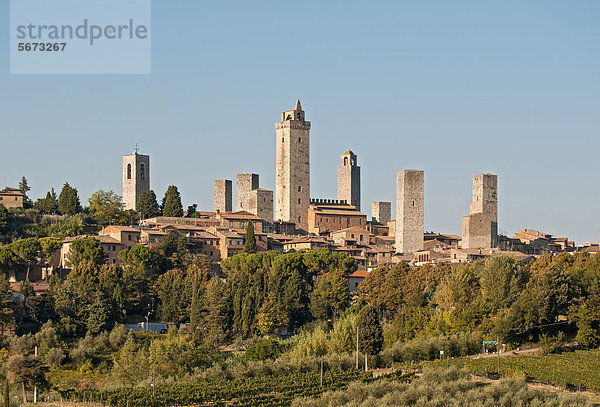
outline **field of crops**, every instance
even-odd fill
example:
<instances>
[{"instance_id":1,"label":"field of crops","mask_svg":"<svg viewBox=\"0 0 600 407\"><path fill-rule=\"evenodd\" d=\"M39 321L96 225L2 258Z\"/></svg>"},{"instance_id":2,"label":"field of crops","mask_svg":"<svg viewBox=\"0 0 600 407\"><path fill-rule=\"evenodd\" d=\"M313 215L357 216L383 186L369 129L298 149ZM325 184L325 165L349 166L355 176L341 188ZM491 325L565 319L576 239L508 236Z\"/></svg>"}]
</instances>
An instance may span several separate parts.
<instances>
[{"instance_id":1,"label":"field of crops","mask_svg":"<svg viewBox=\"0 0 600 407\"><path fill-rule=\"evenodd\" d=\"M155 397L150 388L121 389L112 391L90 391L66 394L67 399L88 400L100 401L104 404L117 407L130 407L175 405L180 406L202 406L206 405L217 406L289 406L294 398L301 397L315 397L326 391L345 389L353 381L369 382L373 380L372 375L353 371L330 371L324 373L323 386L320 386L320 372L258 377L225 381L207 381L191 384L157 386ZM404 380L403 376L397 376L395 380Z\"/></svg>"},{"instance_id":2,"label":"field of crops","mask_svg":"<svg viewBox=\"0 0 600 407\"><path fill-rule=\"evenodd\" d=\"M583 351L567 352L562 354L542 356L519 356L500 358L500 373L505 376L515 376L524 375L539 382L553 385L572 390L580 390L600 391L600 349L590 351ZM426 363L425 366L447 367L452 366L466 367L477 375L485 375L497 373L497 358L463 359L453 359Z\"/></svg>"}]
</instances>

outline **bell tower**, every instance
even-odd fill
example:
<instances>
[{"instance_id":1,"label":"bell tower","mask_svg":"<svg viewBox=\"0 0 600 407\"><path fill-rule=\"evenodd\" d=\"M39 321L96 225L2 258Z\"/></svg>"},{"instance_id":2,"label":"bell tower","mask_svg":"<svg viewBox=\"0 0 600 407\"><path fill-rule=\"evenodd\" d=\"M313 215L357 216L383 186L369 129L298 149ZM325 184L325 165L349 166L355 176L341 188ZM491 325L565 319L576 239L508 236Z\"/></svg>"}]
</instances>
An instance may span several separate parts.
<instances>
[{"instance_id":1,"label":"bell tower","mask_svg":"<svg viewBox=\"0 0 600 407\"><path fill-rule=\"evenodd\" d=\"M310 122L305 120L305 113L302 108L298 99L294 109L282 113L280 122L276 122L276 187L275 220L294 222L301 229L307 230L308 224L307 218L310 201Z\"/></svg>"},{"instance_id":2,"label":"bell tower","mask_svg":"<svg viewBox=\"0 0 600 407\"><path fill-rule=\"evenodd\" d=\"M150 175L149 156L147 155L138 154L137 144L134 154L123 156L123 210L136 210L138 200L142 192L150 189Z\"/></svg>"}]
</instances>

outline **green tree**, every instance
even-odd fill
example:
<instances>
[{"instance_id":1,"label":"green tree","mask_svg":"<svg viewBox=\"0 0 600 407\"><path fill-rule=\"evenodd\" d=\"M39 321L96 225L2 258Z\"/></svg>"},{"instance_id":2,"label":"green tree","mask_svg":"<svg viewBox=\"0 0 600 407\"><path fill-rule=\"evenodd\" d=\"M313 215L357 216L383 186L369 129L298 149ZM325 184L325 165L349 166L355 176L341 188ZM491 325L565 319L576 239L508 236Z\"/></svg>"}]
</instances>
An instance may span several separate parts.
<instances>
[{"instance_id":1,"label":"green tree","mask_svg":"<svg viewBox=\"0 0 600 407\"><path fill-rule=\"evenodd\" d=\"M357 319L359 342L359 350L368 355L375 355L379 353L383 346L383 331L376 308L372 306L368 305L360 310Z\"/></svg>"},{"instance_id":2,"label":"green tree","mask_svg":"<svg viewBox=\"0 0 600 407\"><path fill-rule=\"evenodd\" d=\"M0 277L0 334L3 335L14 325L14 313L12 297L12 293L8 279L5 274L1 274Z\"/></svg>"},{"instance_id":3,"label":"green tree","mask_svg":"<svg viewBox=\"0 0 600 407\"><path fill-rule=\"evenodd\" d=\"M12 249L17 256L18 256L19 260L26 264L27 270L26 279L29 279L29 275L31 267L34 263L36 263L41 251L41 247L38 239L34 238L28 238L19 240L12 244Z\"/></svg>"},{"instance_id":4,"label":"green tree","mask_svg":"<svg viewBox=\"0 0 600 407\"><path fill-rule=\"evenodd\" d=\"M105 263L107 257L99 240L93 237L84 237L75 240L71 243L67 257L68 262L72 267L76 267L84 260L92 262L93 264L100 265Z\"/></svg>"},{"instance_id":5,"label":"green tree","mask_svg":"<svg viewBox=\"0 0 600 407\"><path fill-rule=\"evenodd\" d=\"M205 293L204 302L206 310L204 317L204 326L206 326L208 337L214 341L222 340L222 338L225 333L225 327L227 316L227 302L225 296L225 285L218 276L214 276L207 285Z\"/></svg>"},{"instance_id":6,"label":"green tree","mask_svg":"<svg viewBox=\"0 0 600 407\"><path fill-rule=\"evenodd\" d=\"M58 211L62 214L71 216L81 212L82 210L77 190L69 185L68 183L65 183L62 189L58 199Z\"/></svg>"},{"instance_id":7,"label":"green tree","mask_svg":"<svg viewBox=\"0 0 600 407\"><path fill-rule=\"evenodd\" d=\"M8 225L9 217L10 216L8 211L3 204L0 203L0 233L4 233L5 232Z\"/></svg>"},{"instance_id":8,"label":"green tree","mask_svg":"<svg viewBox=\"0 0 600 407\"><path fill-rule=\"evenodd\" d=\"M193 205L188 206L188 208L187 212L186 217L195 217L195 216L197 209L197 204L193 204Z\"/></svg>"},{"instance_id":9,"label":"green tree","mask_svg":"<svg viewBox=\"0 0 600 407\"><path fill-rule=\"evenodd\" d=\"M162 208L163 216L170 217L183 217L183 209L180 194L176 186L170 185L167 190L163 199Z\"/></svg>"},{"instance_id":10,"label":"green tree","mask_svg":"<svg viewBox=\"0 0 600 407\"><path fill-rule=\"evenodd\" d=\"M109 224L120 224L124 217L123 210L122 198L111 190L109 191L99 190L92 194L88 201L89 203L89 210L98 225L105 226Z\"/></svg>"},{"instance_id":11,"label":"green tree","mask_svg":"<svg viewBox=\"0 0 600 407\"><path fill-rule=\"evenodd\" d=\"M246 232L244 248L244 252L247 253L256 253L257 250L255 234L254 233L254 226L252 221L248 221L247 227L246 228Z\"/></svg>"},{"instance_id":12,"label":"green tree","mask_svg":"<svg viewBox=\"0 0 600 407\"><path fill-rule=\"evenodd\" d=\"M96 335L105 330L111 329L110 318L110 307L103 294L100 291L97 295L97 300L88 307L87 329L89 333Z\"/></svg>"},{"instance_id":13,"label":"green tree","mask_svg":"<svg viewBox=\"0 0 600 407\"><path fill-rule=\"evenodd\" d=\"M61 239L54 237L39 238L40 249L41 248L40 254L42 255L44 263L49 266L50 266L55 253L62 247L62 243Z\"/></svg>"},{"instance_id":14,"label":"green tree","mask_svg":"<svg viewBox=\"0 0 600 407\"><path fill-rule=\"evenodd\" d=\"M516 300L523 289L528 279L527 271L511 256L494 255L485 261L484 266L480 272L479 277L483 299L490 305L492 314L503 308L508 307Z\"/></svg>"},{"instance_id":15,"label":"green tree","mask_svg":"<svg viewBox=\"0 0 600 407\"><path fill-rule=\"evenodd\" d=\"M23 403L27 405L26 388L35 386L41 389L48 388L48 383L46 379L46 373L48 369L38 357L31 356L14 355L7 362L8 372L13 381L22 385Z\"/></svg>"},{"instance_id":16,"label":"green tree","mask_svg":"<svg viewBox=\"0 0 600 407\"><path fill-rule=\"evenodd\" d=\"M24 208L31 208L32 204L27 194L31 189L28 184L28 182L25 176L23 176L19 184L19 189L24 195Z\"/></svg>"},{"instance_id":17,"label":"green tree","mask_svg":"<svg viewBox=\"0 0 600 407\"><path fill-rule=\"evenodd\" d=\"M339 312L348 307L350 300L350 296L346 278L344 274L338 271L332 271L322 275L318 278L314 289L311 294L310 307L312 315L316 318L337 318Z\"/></svg>"},{"instance_id":18,"label":"green tree","mask_svg":"<svg viewBox=\"0 0 600 407\"><path fill-rule=\"evenodd\" d=\"M136 209L144 219L155 217L160 214L160 210L155 192L152 190L144 190L140 195L137 205Z\"/></svg>"}]
</instances>

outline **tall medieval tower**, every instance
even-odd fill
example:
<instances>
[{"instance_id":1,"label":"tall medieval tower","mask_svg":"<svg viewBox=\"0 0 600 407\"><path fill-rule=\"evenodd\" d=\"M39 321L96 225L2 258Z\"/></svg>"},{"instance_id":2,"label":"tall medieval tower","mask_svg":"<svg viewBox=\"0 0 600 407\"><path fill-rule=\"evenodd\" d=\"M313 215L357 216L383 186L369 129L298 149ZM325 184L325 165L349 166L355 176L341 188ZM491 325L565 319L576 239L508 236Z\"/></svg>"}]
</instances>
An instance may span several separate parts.
<instances>
[{"instance_id":1,"label":"tall medieval tower","mask_svg":"<svg viewBox=\"0 0 600 407\"><path fill-rule=\"evenodd\" d=\"M350 149L341 156L341 164L337 168L337 199L340 201L344 200L349 204L354 206L360 212L361 201L360 180L360 168L357 164L357 157Z\"/></svg>"},{"instance_id":2,"label":"tall medieval tower","mask_svg":"<svg viewBox=\"0 0 600 407\"><path fill-rule=\"evenodd\" d=\"M281 121L276 123L276 204L275 219L296 223L299 228L307 230L308 225L307 218L310 201L310 144L309 135L311 123L305 120L305 113L301 107L300 101L297 100L295 109L283 112Z\"/></svg>"},{"instance_id":3,"label":"tall medieval tower","mask_svg":"<svg viewBox=\"0 0 600 407\"><path fill-rule=\"evenodd\" d=\"M397 173L397 189L396 212L395 239L395 244L396 252L401 253L412 253L423 249L424 241L424 171L420 170L404 170Z\"/></svg>"},{"instance_id":4,"label":"tall medieval tower","mask_svg":"<svg viewBox=\"0 0 600 407\"><path fill-rule=\"evenodd\" d=\"M137 204L138 201L142 192L150 189L150 175L149 156L138 154L137 151L133 154L123 156L123 206L124 210L136 210Z\"/></svg>"},{"instance_id":5,"label":"tall medieval tower","mask_svg":"<svg viewBox=\"0 0 600 407\"><path fill-rule=\"evenodd\" d=\"M496 247L498 242L498 198L497 175L486 173L473 176L472 202L470 204L470 215L463 217L461 248L467 249L471 248L490 249Z\"/></svg>"}]
</instances>

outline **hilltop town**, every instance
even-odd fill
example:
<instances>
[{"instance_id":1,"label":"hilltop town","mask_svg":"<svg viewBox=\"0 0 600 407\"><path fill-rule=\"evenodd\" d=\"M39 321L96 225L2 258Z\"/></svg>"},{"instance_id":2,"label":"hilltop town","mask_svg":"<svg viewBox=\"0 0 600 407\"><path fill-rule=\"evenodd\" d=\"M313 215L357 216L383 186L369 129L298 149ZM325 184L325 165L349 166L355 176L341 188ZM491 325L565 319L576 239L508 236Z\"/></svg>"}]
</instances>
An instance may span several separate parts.
<instances>
[{"instance_id":1,"label":"hilltop town","mask_svg":"<svg viewBox=\"0 0 600 407\"><path fill-rule=\"evenodd\" d=\"M137 245L151 245L170 233L184 237L192 253L206 255L214 272L219 272L221 261L243 251L247 224L252 222L258 251L273 250L284 253L306 250L326 249L332 252L346 253L357 261L358 270L348 277L350 289L354 291L369 272L379 267L390 266L403 262L413 265L445 263L470 263L497 254L508 254L525 264L546 253L576 252L597 253L599 245L593 242L577 246L566 237L555 237L537 230L523 229L511 237L498 234L498 175L488 173L474 175L472 181L472 196L469 213L462 218L462 236L424 231L425 171L407 169L397 172L395 216L392 216L392 202L372 201L370 216L363 212L361 192L361 171L357 154L350 150L343 153L337 169L337 190L327 197L310 197L310 124L298 99L293 109L281 113L281 120L275 124L276 165L275 190L261 187L259 174L251 173L237 174L235 180L235 203L232 179L214 179L214 207L210 210L197 210L193 207L174 216L166 216L158 206L150 181L150 156L137 153L123 156L122 205L119 209L129 213L129 225L116 218L96 232L63 238L61 247L49 266L29 272L28 277L31 281L45 280L55 269L69 270L68 255L71 243L79 238L92 236L100 241L110 264L122 264L117 253ZM0 193L0 202L7 208L23 208L26 201L25 192L18 188L5 187ZM15 281L23 281L24 276L17 274L10 276ZM148 211L148 199L157 208Z\"/></svg>"},{"instance_id":2,"label":"hilltop town","mask_svg":"<svg viewBox=\"0 0 600 407\"><path fill-rule=\"evenodd\" d=\"M462 236L425 231L425 172L419 169L403 169L397 172L395 217L390 202L371 202L371 215L365 214L358 157L350 148L341 155L337 171L337 190L327 197L311 197L310 124L298 99L293 110L284 111L275 126L276 169L274 190L261 185L259 174L241 173L234 180L219 176L214 181L214 208L183 207L178 187L170 184L160 204L152 187L150 156L136 152L123 156L122 194L98 189L83 207L76 188L65 182L59 194L53 189L35 202L28 197L29 183L23 176L18 188L7 187L0 192L0 376L7 401L11 391L19 401L100 403L115 406L211 405L272 406L341 405L371 398L396 400L417 389L421 398L463 401L467 399L498 406L500 399L582 406L599 395L571 398L571 390L600 392L596 374L600 361L600 273L598 244L581 244L527 228L510 237L498 233L498 174L474 174L469 212L462 219ZM533 389L518 375L563 388L563 394ZM313 404L333 397L346 400L335 404Z\"/></svg>"}]
</instances>

